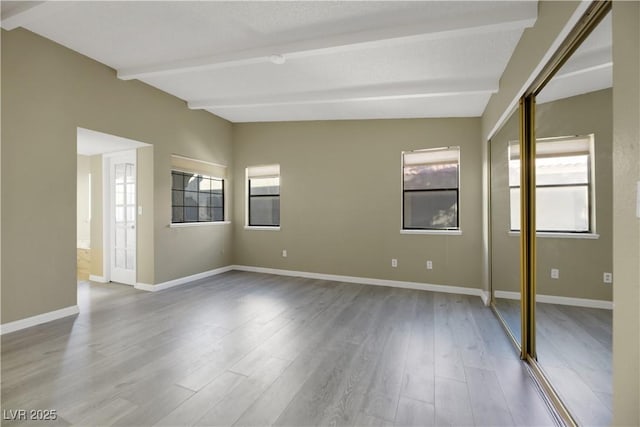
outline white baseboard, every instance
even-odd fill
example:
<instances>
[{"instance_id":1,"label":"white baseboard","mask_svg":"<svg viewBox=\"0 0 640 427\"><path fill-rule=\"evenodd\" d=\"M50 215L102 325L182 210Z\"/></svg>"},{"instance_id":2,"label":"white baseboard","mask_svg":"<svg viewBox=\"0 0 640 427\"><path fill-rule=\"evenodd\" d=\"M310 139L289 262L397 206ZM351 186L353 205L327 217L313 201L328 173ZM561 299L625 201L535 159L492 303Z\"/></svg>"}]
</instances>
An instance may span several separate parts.
<instances>
[{"instance_id":1,"label":"white baseboard","mask_svg":"<svg viewBox=\"0 0 640 427\"><path fill-rule=\"evenodd\" d=\"M138 282L134 284L134 288L140 290L152 292L156 291L158 290L153 288L155 288L155 285L148 284L140 282Z\"/></svg>"},{"instance_id":2,"label":"white baseboard","mask_svg":"<svg viewBox=\"0 0 640 427\"><path fill-rule=\"evenodd\" d=\"M142 283L136 283L134 286L136 289L153 292L162 290L186 284L196 280L202 279L224 273L232 270L234 266L226 266L215 269L180 278L153 285Z\"/></svg>"},{"instance_id":3,"label":"white baseboard","mask_svg":"<svg viewBox=\"0 0 640 427\"><path fill-rule=\"evenodd\" d=\"M490 296L489 292L482 290L481 291L481 298L485 306L489 306L490 304Z\"/></svg>"},{"instance_id":4,"label":"white baseboard","mask_svg":"<svg viewBox=\"0 0 640 427\"><path fill-rule=\"evenodd\" d=\"M107 283L107 282L106 278L102 276L90 275L89 278L90 281L101 283Z\"/></svg>"},{"instance_id":5,"label":"white baseboard","mask_svg":"<svg viewBox=\"0 0 640 427\"><path fill-rule=\"evenodd\" d=\"M591 299L567 297L548 295L540 295L542 294L536 296L536 302L583 307L613 310L613 302L604 300L595 300ZM500 298L516 300L520 300L520 292L504 291L495 291L495 297Z\"/></svg>"},{"instance_id":6,"label":"white baseboard","mask_svg":"<svg viewBox=\"0 0 640 427\"><path fill-rule=\"evenodd\" d=\"M241 265L233 265L231 269L241 271L262 273L307 278L353 283L411 289L457 294L472 295L482 297L482 290L475 288L470 288L454 286L390 280L329 274L276 269Z\"/></svg>"},{"instance_id":7,"label":"white baseboard","mask_svg":"<svg viewBox=\"0 0 640 427\"><path fill-rule=\"evenodd\" d=\"M45 323L55 320L74 315L79 314L79 309L78 305L74 305L65 308L26 318L0 325L0 335L6 334Z\"/></svg>"},{"instance_id":8,"label":"white baseboard","mask_svg":"<svg viewBox=\"0 0 640 427\"><path fill-rule=\"evenodd\" d=\"M496 290L495 292L494 290L494 296L495 298L499 298L515 300L520 300L520 292L504 291L500 291Z\"/></svg>"}]
</instances>

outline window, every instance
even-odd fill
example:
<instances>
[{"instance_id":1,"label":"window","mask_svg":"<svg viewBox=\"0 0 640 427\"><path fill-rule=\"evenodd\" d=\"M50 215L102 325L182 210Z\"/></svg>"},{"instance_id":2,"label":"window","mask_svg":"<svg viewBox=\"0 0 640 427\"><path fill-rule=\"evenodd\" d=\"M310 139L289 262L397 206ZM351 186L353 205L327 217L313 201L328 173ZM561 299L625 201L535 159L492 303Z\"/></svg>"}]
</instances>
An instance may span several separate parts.
<instances>
[{"instance_id":1,"label":"window","mask_svg":"<svg viewBox=\"0 0 640 427\"><path fill-rule=\"evenodd\" d=\"M536 227L538 232L587 233L593 232L593 217L592 213L593 201L593 134L588 136L539 139L536 142ZM520 231L520 158L518 141L509 144L509 174L511 226L512 231Z\"/></svg>"},{"instance_id":2,"label":"window","mask_svg":"<svg viewBox=\"0 0 640 427\"><path fill-rule=\"evenodd\" d=\"M280 227L280 169L279 165L263 166L250 167L246 169L247 181L247 220L246 224L251 227Z\"/></svg>"},{"instance_id":3,"label":"window","mask_svg":"<svg viewBox=\"0 0 640 427\"><path fill-rule=\"evenodd\" d=\"M224 221L224 180L196 173L192 173L172 170L172 223L211 222L217 222Z\"/></svg>"},{"instance_id":4,"label":"window","mask_svg":"<svg viewBox=\"0 0 640 427\"><path fill-rule=\"evenodd\" d=\"M407 152L403 152L403 230L459 230L459 159L460 147L446 147L434 149Z\"/></svg>"}]
</instances>

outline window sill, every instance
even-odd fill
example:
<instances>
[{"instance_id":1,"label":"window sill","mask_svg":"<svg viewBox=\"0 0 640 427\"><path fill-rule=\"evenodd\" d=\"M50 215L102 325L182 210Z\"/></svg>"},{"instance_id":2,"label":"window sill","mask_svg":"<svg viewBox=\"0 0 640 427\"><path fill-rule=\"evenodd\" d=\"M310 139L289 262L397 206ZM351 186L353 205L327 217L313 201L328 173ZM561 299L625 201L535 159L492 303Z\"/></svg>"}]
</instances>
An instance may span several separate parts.
<instances>
[{"instance_id":1,"label":"window sill","mask_svg":"<svg viewBox=\"0 0 640 427\"><path fill-rule=\"evenodd\" d=\"M280 231L280 226L245 226L244 229L247 230L254 230L273 231Z\"/></svg>"},{"instance_id":2,"label":"window sill","mask_svg":"<svg viewBox=\"0 0 640 427\"><path fill-rule=\"evenodd\" d=\"M415 230L401 229L399 234L418 235L462 235L462 230Z\"/></svg>"},{"instance_id":3,"label":"window sill","mask_svg":"<svg viewBox=\"0 0 640 427\"><path fill-rule=\"evenodd\" d=\"M169 224L169 228L177 228L192 227L209 226L224 225L228 225L232 223L229 221L216 221L214 222L199 222L177 223L173 223Z\"/></svg>"},{"instance_id":4,"label":"window sill","mask_svg":"<svg viewBox=\"0 0 640 427\"><path fill-rule=\"evenodd\" d=\"M583 233L549 232L538 232L535 237L544 238L548 238L571 239L583 239L592 240L599 239L599 234L591 233ZM520 232L516 231L509 231L508 234L515 237L520 235Z\"/></svg>"}]
</instances>

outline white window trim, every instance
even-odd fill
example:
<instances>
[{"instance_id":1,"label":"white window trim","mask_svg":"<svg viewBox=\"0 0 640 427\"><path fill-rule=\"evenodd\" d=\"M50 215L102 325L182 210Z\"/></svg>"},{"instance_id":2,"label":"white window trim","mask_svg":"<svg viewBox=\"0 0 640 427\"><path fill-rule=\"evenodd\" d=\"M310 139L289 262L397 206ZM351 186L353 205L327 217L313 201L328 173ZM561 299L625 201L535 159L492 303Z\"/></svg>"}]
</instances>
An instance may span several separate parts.
<instances>
[{"instance_id":1,"label":"white window trim","mask_svg":"<svg viewBox=\"0 0 640 427\"><path fill-rule=\"evenodd\" d=\"M195 222L175 223L171 223L167 226L170 228L181 228L190 227L207 226L230 225L232 221L210 221L208 222Z\"/></svg>"},{"instance_id":2,"label":"white window trim","mask_svg":"<svg viewBox=\"0 0 640 427\"><path fill-rule=\"evenodd\" d=\"M600 235L596 233L585 233L555 232L537 232L536 235L537 238L548 238L571 239L576 239L595 240L600 238ZM509 231L507 235L514 237L519 237L521 232L517 231Z\"/></svg>"},{"instance_id":3,"label":"white window trim","mask_svg":"<svg viewBox=\"0 0 640 427\"><path fill-rule=\"evenodd\" d=\"M253 230L272 231L280 231L281 227L279 226L251 226L245 225L244 228L246 230Z\"/></svg>"},{"instance_id":4,"label":"white window trim","mask_svg":"<svg viewBox=\"0 0 640 427\"><path fill-rule=\"evenodd\" d=\"M462 219L461 215L462 193L461 166L461 146L450 146L444 147L423 149L402 151L400 158L400 169L401 171L400 178L400 234L415 235L462 235ZM436 151L451 148L458 148L458 223L459 227L456 229L404 229L404 157L406 153Z\"/></svg>"},{"instance_id":5,"label":"white window trim","mask_svg":"<svg viewBox=\"0 0 640 427\"><path fill-rule=\"evenodd\" d=\"M457 236L462 235L462 230L459 229L455 230L435 230L427 229L423 230L419 229L415 230L411 229L401 229L399 234L414 235L452 235Z\"/></svg>"}]
</instances>

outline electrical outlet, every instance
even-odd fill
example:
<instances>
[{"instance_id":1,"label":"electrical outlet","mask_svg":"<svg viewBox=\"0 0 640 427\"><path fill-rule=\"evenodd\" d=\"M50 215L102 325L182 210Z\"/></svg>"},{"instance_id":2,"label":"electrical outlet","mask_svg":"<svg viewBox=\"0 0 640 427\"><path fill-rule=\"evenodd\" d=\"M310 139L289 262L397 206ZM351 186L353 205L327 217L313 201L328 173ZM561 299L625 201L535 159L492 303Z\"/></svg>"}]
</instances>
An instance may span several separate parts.
<instances>
[{"instance_id":1,"label":"electrical outlet","mask_svg":"<svg viewBox=\"0 0 640 427\"><path fill-rule=\"evenodd\" d=\"M287 256L287 250L285 249L283 250L282 251L282 257L286 258Z\"/></svg>"},{"instance_id":2,"label":"electrical outlet","mask_svg":"<svg viewBox=\"0 0 640 427\"><path fill-rule=\"evenodd\" d=\"M606 284L611 284L612 282L612 273L605 272L603 275L603 282Z\"/></svg>"},{"instance_id":3,"label":"electrical outlet","mask_svg":"<svg viewBox=\"0 0 640 427\"><path fill-rule=\"evenodd\" d=\"M391 266L395 268L397 267L398 263L397 259L392 259L391 262Z\"/></svg>"},{"instance_id":4,"label":"electrical outlet","mask_svg":"<svg viewBox=\"0 0 640 427\"><path fill-rule=\"evenodd\" d=\"M433 265L431 260L427 260L426 263L426 267L428 270L432 270L433 269Z\"/></svg>"},{"instance_id":5,"label":"electrical outlet","mask_svg":"<svg viewBox=\"0 0 640 427\"><path fill-rule=\"evenodd\" d=\"M559 279L559 269L557 269L553 268L552 270L551 268L551 278L554 279Z\"/></svg>"}]
</instances>

